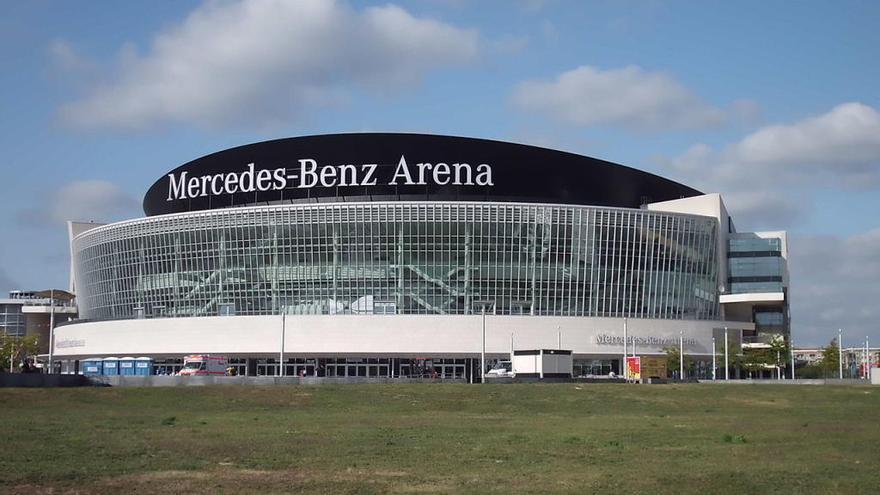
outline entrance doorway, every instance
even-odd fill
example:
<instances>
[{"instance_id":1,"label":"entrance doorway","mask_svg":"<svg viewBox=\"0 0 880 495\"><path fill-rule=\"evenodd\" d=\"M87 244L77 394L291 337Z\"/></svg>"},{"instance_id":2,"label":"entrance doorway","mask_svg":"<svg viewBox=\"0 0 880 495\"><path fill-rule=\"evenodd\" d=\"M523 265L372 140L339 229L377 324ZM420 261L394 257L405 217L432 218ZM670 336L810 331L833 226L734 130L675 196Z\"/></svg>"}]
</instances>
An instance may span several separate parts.
<instances>
[{"instance_id":1,"label":"entrance doorway","mask_svg":"<svg viewBox=\"0 0 880 495\"><path fill-rule=\"evenodd\" d=\"M354 358L349 358L345 359L327 359L325 365L327 377L354 377L377 378L390 376L390 366L389 359L385 358L366 358L362 359Z\"/></svg>"}]
</instances>

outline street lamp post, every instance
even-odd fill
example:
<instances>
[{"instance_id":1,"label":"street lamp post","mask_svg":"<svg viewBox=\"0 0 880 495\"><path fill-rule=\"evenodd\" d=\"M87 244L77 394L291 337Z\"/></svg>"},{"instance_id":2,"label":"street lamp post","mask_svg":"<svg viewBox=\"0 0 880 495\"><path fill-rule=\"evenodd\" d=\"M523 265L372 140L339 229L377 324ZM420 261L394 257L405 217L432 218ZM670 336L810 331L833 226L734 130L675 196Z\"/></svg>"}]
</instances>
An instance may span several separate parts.
<instances>
[{"instance_id":1,"label":"street lamp post","mask_svg":"<svg viewBox=\"0 0 880 495\"><path fill-rule=\"evenodd\" d=\"M843 380L843 359L842 336L842 330L838 328L838 343L839 357L838 362L839 360L839 379Z\"/></svg>"},{"instance_id":2,"label":"street lamp post","mask_svg":"<svg viewBox=\"0 0 880 495\"><path fill-rule=\"evenodd\" d=\"M680 380L684 381L685 376L684 373L684 359L683 336L683 331L680 330Z\"/></svg>"},{"instance_id":3,"label":"street lamp post","mask_svg":"<svg viewBox=\"0 0 880 495\"><path fill-rule=\"evenodd\" d=\"M780 380L782 379L782 372L780 364L780 360L781 356L780 355L780 351L777 350L777 379Z\"/></svg>"},{"instance_id":4,"label":"street lamp post","mask_svg":"<svg viewBox=\"0 0 880 495\"><path fill-rule=\"evenodd\" d=\"M728 345L729 341L728 336L728 328L724 326L725 344L725 355L724 359L725 367L725 381L729 380L729 373L728 352L729 347Z\"/></svg>"},{"instance_id":5,"label":"street lamp post","mask_svg":"<svg viewBox=\"0 0 880 495\"><path fill-rule=\"evenodd\" d=\"M481 335L481 383L485 383L485 368L486 360L485 356L486 342L485 317L485 307L483 307L482 312L482 322L481 326L482 330Z\"/></svg>"},{"instance_id":6,"label":"street lamp post","mask_svg":"<svg viewBox=\"0 0 880 495\"><path fill-rule=\"evenodd\" d=\"M716 379L716 368L717 370L716 361L716 339L713 335L712 340L713 349L712 360L712 380L715 381Z\"/></svg>"},{"instance_id":7,"label":"street lamp post","mask_svg":"<svg viewBox=\"0 0 880 495\"><path fill-rule=\"evenodd\" d=\"M285 350L286 330L286 307L282 309L282 314L281 337L280 349L279 358L279 368L276 374L278 376L285 376L284 355Z\"/></svg>"},{"instance_id":8,"label":"street lamp post","mask_svg":"<svg viewBox=\"0 0 880 495\"><path fill-rule=\"evenodd\" d=\"M628 381L628 375L627 350L627 317L624 317L623 328L623 356L622 367L623 375L624 379Z\"/></svg>"},{"instance_id":9,"label":"street lamp post","mask_svg":"<svg viewBox=\"0 0 880 495\"><path fill-rule=\"evenodd\" d=\"M14 362L15 350L14 341L10 340L10 349L9 372L12 373L14 372ZM9 333L4 326L4 334L8 339Z\"/></svg>"},{"instance_id":10,"label":"street lamp post","mask_svg":"<svg viewBox=\"0 0 880 495\"><path fill-rule=\"evenodd\" d=\"M54 309L54 289L50 289L50 312L49 335L49 343L48 374L54 374L54 328L55 324Z\"/></svg>"}]
</instances>

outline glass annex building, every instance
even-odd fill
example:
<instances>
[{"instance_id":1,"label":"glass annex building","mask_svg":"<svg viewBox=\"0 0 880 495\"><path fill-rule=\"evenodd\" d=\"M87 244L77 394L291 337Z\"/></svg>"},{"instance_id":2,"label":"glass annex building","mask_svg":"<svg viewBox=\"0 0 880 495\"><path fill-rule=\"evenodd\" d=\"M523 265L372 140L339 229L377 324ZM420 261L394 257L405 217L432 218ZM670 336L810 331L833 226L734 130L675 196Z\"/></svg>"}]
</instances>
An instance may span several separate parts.
<instances>
[{"instance_id":1,"label":"glass annex building","mask_svg":"<svg viewBox=\"0 0 880 495\"><path fill-rule=\"evenodd\" d=\"M406 134L346 134L283 139L234 148L191 161L158 180L143 201L147 217L95 227L74 237L71 246L74 282L81 319L57 329L57 357L71 361L95 356L146 355L173 368L186 353L226 354L243 374L269 374L387 377L410 376L427 360L443 377L467 379L479 374L479 358L484 349L491 360L508 357L512 348L563 348L573 351L576 375L606 374L621 369L623 333L639 355L659 354L686 336L686 352L711 361L712 339L726 328L754 337L757 327L743 304L759 307L763 299L735 300L737 319L724 317L729 272L757 259L727 253L749 242L746 234L736 234L719 195L707 195L663 178L601 160L524 145L458 137ZM783 256L766 261L778 272L778 293L788 287ZM733 287L753 279L740 277Z\"/></svg>"}]
</instances>

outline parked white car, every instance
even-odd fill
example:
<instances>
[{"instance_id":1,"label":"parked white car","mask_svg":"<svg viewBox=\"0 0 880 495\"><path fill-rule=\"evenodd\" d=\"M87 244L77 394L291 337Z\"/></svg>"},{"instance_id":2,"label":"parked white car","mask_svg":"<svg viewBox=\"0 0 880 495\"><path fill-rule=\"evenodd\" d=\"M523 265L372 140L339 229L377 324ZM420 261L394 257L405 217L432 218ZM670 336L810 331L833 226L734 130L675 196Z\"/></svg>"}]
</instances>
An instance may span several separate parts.
<instances>
[{"instance_id":1,"label":"parked white car","mask_svg":"<svg viewBox=\"0 0 880 495\"><path fill-rule=\"evenodd\" d=\"M487 376L496 377L510 377L514 376L512 365L511 361L507 360L503 360L497 362L492 369L487 372Z\"/></svg>"}]
</instances>

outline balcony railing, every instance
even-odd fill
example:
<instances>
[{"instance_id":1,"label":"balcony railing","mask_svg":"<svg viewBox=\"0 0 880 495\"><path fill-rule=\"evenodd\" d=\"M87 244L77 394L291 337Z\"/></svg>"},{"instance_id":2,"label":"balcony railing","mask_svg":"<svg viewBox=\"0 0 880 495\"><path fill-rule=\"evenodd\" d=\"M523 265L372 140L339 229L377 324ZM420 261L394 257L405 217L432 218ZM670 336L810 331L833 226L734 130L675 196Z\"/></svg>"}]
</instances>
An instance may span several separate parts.
<instances>
[{"instance_id":1,"label":"balcony railing","mask_svg":"<svg viewBox=\"0 0 880 495\"><path fill-rule=\"evenodd\" d=\"M24 306L41 306L70 307L76 307L76 303L75 299L69 300L55 299L54 302L47 298L41 299L27 299L23 300Z\"/></svg>"},{"instance_id":2,"label":"balcony railing","mask_svg":"<svg viewBox=\"0 0 880 495\"><path fill-rule=\"evenodd\" d=\"M778 335L774 334L760 334L756 335L743 335L742 340L742 344L765 344L769 345L774 343L779 337Z\"/></svg>"}]
</instances>

